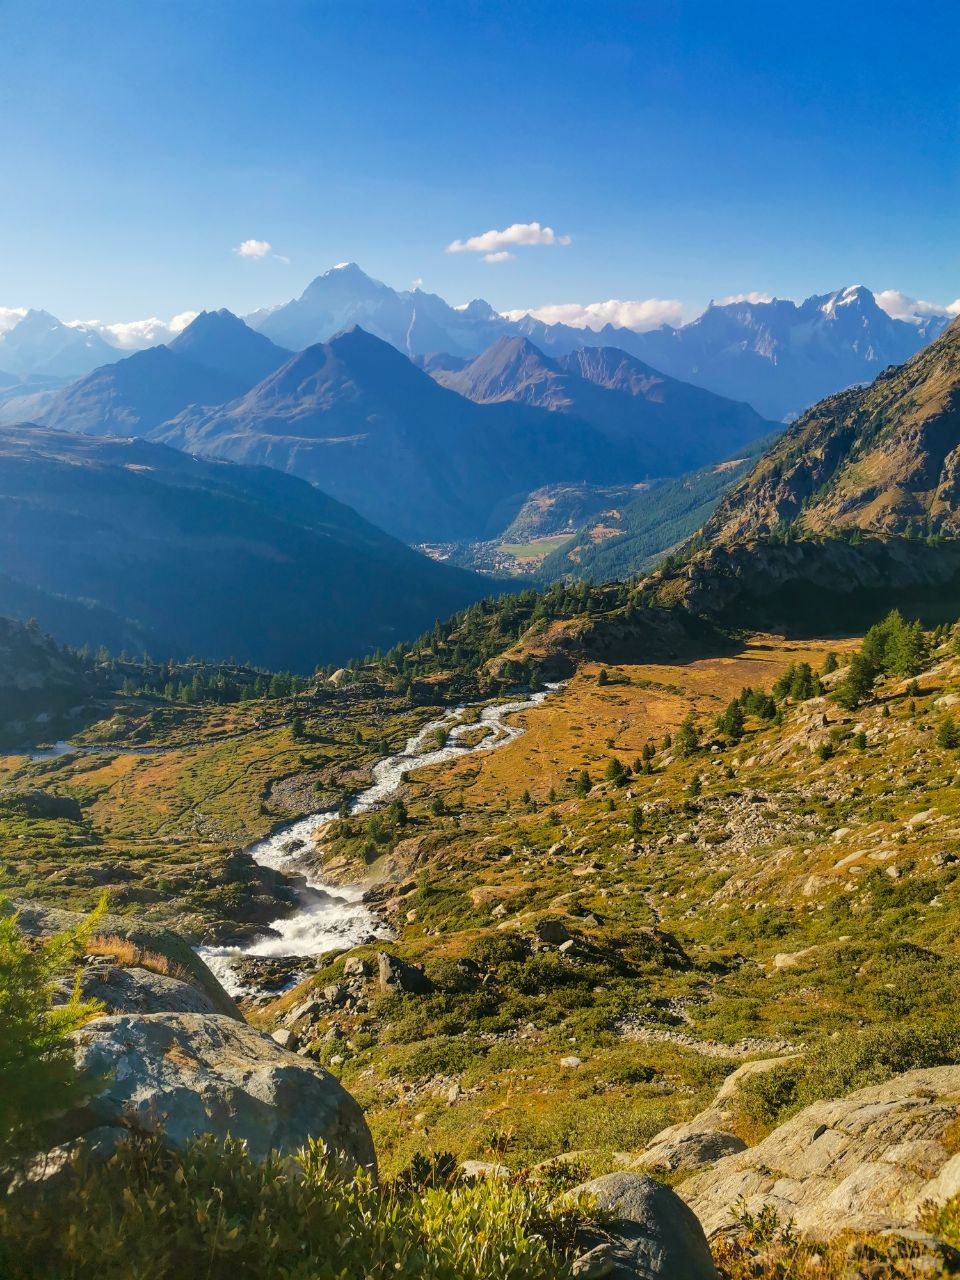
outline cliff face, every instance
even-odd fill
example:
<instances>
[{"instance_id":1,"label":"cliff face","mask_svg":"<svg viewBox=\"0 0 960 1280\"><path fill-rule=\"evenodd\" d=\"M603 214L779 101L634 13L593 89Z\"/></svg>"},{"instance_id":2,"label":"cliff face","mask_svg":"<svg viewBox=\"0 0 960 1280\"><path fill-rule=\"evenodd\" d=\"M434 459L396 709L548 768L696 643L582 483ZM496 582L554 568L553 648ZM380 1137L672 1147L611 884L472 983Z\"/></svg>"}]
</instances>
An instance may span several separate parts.
<instances>
[{"instance_id":1,"label":"cliff face","mask_svg":"<svg viewBox=\"0 0 960 1280\"><path fill-rule=\"evenodd\" d=\"M850 527L891 534L929 528L951 536L960 535L960 321L955 321L938 340L905 364L885 371L870 385L830 397L806 412L720 505L704 531L710 539L731 544L794 522L809 534Z\"/></svg>"},{"instance_id":2,"label":"cliff face","mask_svg":"<svg viewBox=\"0 0 960 1280\"><path fill-rule=\"evenodd\" d=\"M655 580L655 595L661 605L679 605L695 615L729 626L767 626L823 634L865 625L895 606L933 621L954 621L960 612L960 544L949 542L938 545L901 537L867 537L855 546L840 539L816 538L783 544L752 540L733 545L717 544L695 556L680 570Z\"/></svg>"}]
</instances>

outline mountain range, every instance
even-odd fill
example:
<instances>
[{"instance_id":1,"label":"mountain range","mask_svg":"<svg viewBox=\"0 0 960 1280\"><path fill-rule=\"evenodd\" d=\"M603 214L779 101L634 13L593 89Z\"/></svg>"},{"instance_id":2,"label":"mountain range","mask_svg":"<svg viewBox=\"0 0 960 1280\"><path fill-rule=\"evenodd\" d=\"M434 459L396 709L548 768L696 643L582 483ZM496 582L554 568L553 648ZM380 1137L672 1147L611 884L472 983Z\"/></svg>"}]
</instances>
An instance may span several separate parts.
<instances>
[{"instance_id":1,"label":"mountain range","mask_svg":"<svg viewBox=\"0 0 960 1280\"><path fill-rule=\"evenodd\" d=\"M429 376L390 344L357 327L293 355L228 312L202 313L173 341L101 367L58 393L39 420L48 427L85 433L146 436L191 452L272 466L309 480L393 533L415 543L499 533L531 490L552 482L629 483L651 475L672 474L718 459L770 429L751 408L668 378L615 349L582 350L555 362L522 338L502 338L473 362L447 355Z\"/></svg>"},{"instance_id":2,"label":"mountain range","mask_svg":"<svg viewBox=\"0 0 960 1280\"><path fill-rule=\"evenodd\" d=\"M720 458L771 428L748 404L737 403L665 375L615 347L587 347L553 358L544 354L528 338L504 337L471 361L461 363L450 357L423 361L437 382L480 404L515 401L579 417L601 429L608 438L629 443L636 456L635 476L674 474Z\"/></svg>"},{"instance_id":3,"label":"mountain range","mask_svg":"<svg viewBox=\"0 0 960 1280\"><path fill-rule=\"evenodd\" d=\"M413 542L464 538L502 529L529 491L551 480L579 477L596 482L619 478L634 467L630 449L579 418L517 403L479 405L441 386L389 344L357 327L299 353L243 396L217 408L190 408L150 433L153 438L187 451L276 467L309 480L396 535Z\"/></svg>"},{"instance_id":4,"label":"mountain range","mask_svg":"<svg viewBox=\"0 0 960 1280\"><path fill-rule=\"evenodd\" d=\"M871 379L887 365L908 359L946 325L945 316L930 316L916 322L890 317L867 287L857 285L810 297L800 303L778 299L712 303L700 317L688 324L640 332L608 324L596 331L563 324L547 324L531 315L511 321L479 299L457 308L422 290L398 291L370 278L354 263L345 263L317 277L297 300L247 316L248 323L281 345L295 349L327 340L340 329L357 323L413 358L445 353L471 359L503 336L525 336L548 355L565 355L584 347L614 346L668 375L749 404L768 420L790 420L824 395Z\"/></svg>"},{"instance_id":5,"label":"mountain range","mask_svg":"<svg viewBox=\"0 0 960 1280\"><path fill-rule=\"evenodd\" d=\"M435 563L385 534L313 486L274 470L199 459L145 440L106 439L25 425L0 427L0 614L34 618L61 640L180 657L196 654L218 658L233 656L277 669L310 670L319 662L339 661L413 635L490 590L490 581Z\"/></svg>"},{"instance_id":6,"label":"mountain range","mask_svg":"<svg viewBox=\"0 0 960 1280\"><path fill-rule=\"evenodd\" d=\"M768 417L787 421L828 394L871 380L887 366L904 362L946 326L946 317L934 316L916 324L888 316L865 286L855 286L809 298L800 304L785 300L747 301L711 306L695 321L676 330L665 328L639 335L631 349L665 372L734 398L745 399Z\"/></svg>"},{"instance_id":7,"label":"mountain range","mask_svg":"<svg viewBox=\"0 0 960 1280\"><path fill-rule=\"evenodd\" d=\"M469 361L504 337L525 337L548 356L564 356L585 347L615 347L670 376L749 404L768 420L789 420L826 394L871 380L885 365L905 361L946 326L944 315L891 318L867 287L852 286L798 302L749 298L713 303L693 322L641 332L608 324L598 330L545 322L532 315L502 315L480 298L458 307L418 288L400 292L368 276L355 263L344 263L315 278L296 300L246 316L248 324L280 347L293 352L328 340L343 329L358 325L415 359L444 355ZM32 310L0 334L0 419L44 408L54 388L125 356L91 326L63 323L47 312Z\"/></svg>"}]
</instances>

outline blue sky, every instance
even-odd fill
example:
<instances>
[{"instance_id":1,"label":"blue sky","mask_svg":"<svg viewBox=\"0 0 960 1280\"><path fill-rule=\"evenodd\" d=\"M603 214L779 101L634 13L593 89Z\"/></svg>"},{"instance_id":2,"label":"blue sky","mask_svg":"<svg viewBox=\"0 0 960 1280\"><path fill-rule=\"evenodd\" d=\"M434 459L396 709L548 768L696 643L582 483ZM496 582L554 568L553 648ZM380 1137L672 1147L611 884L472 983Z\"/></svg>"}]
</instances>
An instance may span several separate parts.
<instances>
[{"instance_id":1,"label":"blue sky","mask_svg":"<svg viewBox=\"0 0 960 1280\"><path fill-rule=\"evenodd\" d=\"M240 312L296 295L313 275L344 259L401 288L416 280L455 302L482 295L499 308L618 299L677 299L691 315L712 298L756 289L795 298L857 281L946 304L960 295L960 142L956 51L960 44L960 7L953 3L674 3L319 3L247 0L0 0L1 305L41 305L63 317L126 320L224 304ZM446 253L452 241L535 220L571 243L519 246L508 260L488 263L480 252ZM270 254L244 259L234 249L248 238L270 243Z\"/></svg>"}]
</instances>

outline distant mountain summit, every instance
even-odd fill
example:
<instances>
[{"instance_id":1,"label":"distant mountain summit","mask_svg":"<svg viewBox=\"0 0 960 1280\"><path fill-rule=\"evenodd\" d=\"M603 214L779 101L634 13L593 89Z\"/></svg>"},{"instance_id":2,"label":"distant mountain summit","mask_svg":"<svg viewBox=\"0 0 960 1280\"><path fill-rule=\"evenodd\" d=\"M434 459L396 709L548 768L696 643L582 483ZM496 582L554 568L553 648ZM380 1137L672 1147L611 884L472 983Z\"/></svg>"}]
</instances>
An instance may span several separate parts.
<instances>
[{"instance_id":1,"label":"distant mountain summit","mask_svg":"<svg viewBox=\"0 0 960 1280\"><path fill-rule=\"evenodd\" d=\"M849 390L823 400L800 418L741 483L724 498L705 530L708 537L727 544L794 525L809 533L856 529L888 534L940 532L955 538L960 536L960 323L958 319L934 342L902 366L886 370L868 387ZM842 308L846 302L833 296L825 305Z\"/></svg>"},{"instance_id":2,"label":"distant mountain summit","mask_svg":"<svg viewBox=\"0 0 960 1280\"><path fill-rule=\"evenodd\" d=\"M174 354L208 370L222 374L239 386L249 388L270 374L289 358L290 351L280 347L250 328L238 317L225 308L210 312L203 311L167 345Z\"/></svg>"},{"instance_id":3,"label":"distant mountain summit","mask_svg":"<svg viewBox=\"0 0 960 1280\"><path fill-rule=\"evenodd\" d=\"M503 337L472 361L453 369L432 364L433 375L438 382L479 403L515 401L578 417L600 431L608 440L621 442L633 457L634 479L650 475L671 475L729 455L734 449L770 432L772 424L763 420L748 404L738 404L660 373L625 352L612 348L584 348L552 359L525 337Z\"/></svg>"},{"instance_id":4,"label":"distant mountain summit","mask_svg":"<svg viewBox=\"0 0 960 1280\"><path fill-rule=\"evenodd\" d=\"M697 320L678 328L666 326L643 333L607 325L598 331L561 324L547 324L532 316L510 321L479 299L457 308L419 289L398 292L366 275L356 264L347 262L314 279L298 300L247 317L249 324L283 346L295 349L326 340L341 329L357 323L413 358L433 358L439 353L471 360L502 337L526 337L545 355L562 356L584 348L615 347L672 377L750 405L766 419L780 421L795 417L817 399L854 384L870 381L885 365L905 361L945 327L946 319L935 315L916 323L889 317L867 287L855 285L797 303L785 300L713 302Z\"/></svg>"},{"instance_id":5,"label":"distant mountain summit","mask_svg":"<svg viewBox=\"0 0 960 1280\"><path fill-rule=\"evenodd\" d=\"M92 330L66 325L48 312L41 310L29 310L15 325L0 336L0 369L21 379L40 376L56 379L76 378L111 360L119 358L119 353Z\"/></svg>"},{"instance_id":6,"label":"distant mountain summit","mask_svg":"<svg viewBox=\"0 0 960 1280\"><path fill-rule=\"evenodd\" d=\"M431 350L473 355L504 331L505 321L486 303L479 299L462 308L451 307L442 299L418 289L399 292L365 274L355 263L341 263L310 283L299 298L276 308L260 311L246 317L248 324L276 342L295 350L329 340L335 333L356 324L411 356L427 354Z\"/></svg>"},{"instance_id":7,"label":"distant mountain summit","mask_svg":"<svg viewBox=\"0 0 960 1280\"><path fill-rule=\"evenodd\" d=\"M45 425L62 430L102 435L141 435L192 405L218 405L243 393L289 358L289 353L254 331L227 310L200 313L170 344L149 348L99 368L61 391L39 418Z\"/></svg>"}]
</instances>

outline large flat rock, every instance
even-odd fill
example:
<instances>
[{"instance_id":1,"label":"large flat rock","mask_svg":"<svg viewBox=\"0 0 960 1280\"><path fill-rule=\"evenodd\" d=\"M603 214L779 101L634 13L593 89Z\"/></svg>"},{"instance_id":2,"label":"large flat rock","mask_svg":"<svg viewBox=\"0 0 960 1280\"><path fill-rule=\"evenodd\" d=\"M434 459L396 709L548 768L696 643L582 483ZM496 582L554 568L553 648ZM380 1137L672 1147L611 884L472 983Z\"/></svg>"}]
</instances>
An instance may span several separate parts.
<instances>
[{"instance_id":1,"label":"large flat rock","mask_svg":"<svg viewBox=\"0 0 960 1280\"><path fill-rule=\"evenodd\" d=\"M911 1226L924 1202L941 1203L960 1189L960 1157L951 1154L950 1130L960 1118L960 1065L911 1071L841 1099L815 1103L785 1123L752 1149L721 1159L712 1169L696 1174L677 1188L709 1234L736 1221L733 1206L741 1196L752 1212L769 1203L807 1235L826 1238L844 1230L870 1232Z\"/></svg>"}]
</instances>

